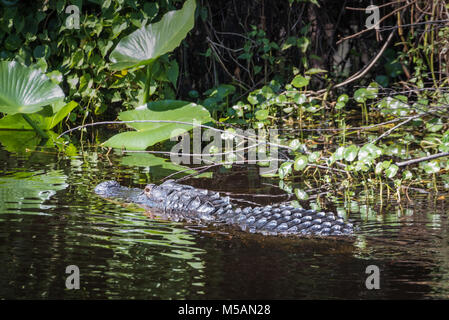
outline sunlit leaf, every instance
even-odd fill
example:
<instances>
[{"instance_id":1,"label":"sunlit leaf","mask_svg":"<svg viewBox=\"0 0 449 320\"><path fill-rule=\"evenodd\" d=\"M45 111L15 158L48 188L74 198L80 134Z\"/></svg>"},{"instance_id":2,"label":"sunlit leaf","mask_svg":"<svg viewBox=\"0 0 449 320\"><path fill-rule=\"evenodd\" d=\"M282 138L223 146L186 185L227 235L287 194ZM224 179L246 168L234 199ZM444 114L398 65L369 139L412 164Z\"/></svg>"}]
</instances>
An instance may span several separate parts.
<instances>
[{"instance_id":1,"label":"sunlit leaf","mask_svg":"<svg viewBox=\"0 0 449 320\"><path fill-rule=\"evenodd\" d=\"M367 99L369 94L368 90L364 88L359 88L361 89L356 90L354 94L354 98L357 102L362 103L366 102Z\"/></svg>"},{"instance_id":2,"label":"sunlit leaf","mask_svg":"<svg viewBox=\"0 0 449 320\"><path fill-rule=\"evenodd\" d=\"M0 111L7 114L26 113L34 113L43 109L43 107L64 99L64 94L60 87L54 83L40 71L36 69L26 67L16 62L3 62L0 62Z\"/></svg>"},{"instance_id":3,"label":"sunlit leaf","mask_svg":"<svg viewBox=\"0 0 449 320\"><path fill-rule=\"evenodd\" d=\"M298 75L292 80L291 84L296 87L299 88L301 88L307 86L309 83L309 78L307 78L301 75Z\"/></svg>"},{"instance_id":4,"label":"sunlit leaf","mask_svg":"<svg viewBox=\"0 0 449 320\"><path fill-rule=\"evenodd\" d=\"M413 176L412 172L408 170L405 170L403 173L403 178L406 180L410 180Z\"/></svg>"},{"instance_id":5,"label":"sunlit leaf","mask_svg":"<svg viewBox=\"0 0 449 320\"><path fill-rule=\"evenodd\" d=\"M194 121L199 124L212 121L210 114L204 107L194 103L184 102L184 106L179 108L165 111L155 111L147 109L139 109L121 112L118 119L125 121L142 120L150 120L154 121L158 120L187 122L193 124L184 124L165 122L156 123L148 122L130 123L128 125L138 131L125 132L117 134L104 143L105 146L116 148L125 148L131 150L143 150L150 146L162 141L166 140L181 133L192 129Z\"/></svg>"},{"instance_id":6,"label":"sunlit leaf","mask_svg":"<svg viewBox=\"0 0 449 320\"><path fill-rule=\"evenodd\" d=\"M78 106L78 103L72 101L66 104L61 101L52 105L51 114L46 114L43 112L37 112L28 116L41 128L45 130L50 130L65 118L74 108ZM32 130L32 127L23 118L20 114L15 114L13 115L8 115L1 119L0 120L0 129Z\"/></svg>"},{"instance_id":7,"label":"sunlit leaf","mask_svg":"<svg viewBox=\"0 0 449 320\"><path fill-rule=\"evenodd\" d=\"M422 167L423 167L426 173L431 174L438 173L440 170L439 162L435 160L434 160L432 161L431 161L423 163Z\"/></svg>"},{"instance_id":8,"label":"sunlit leaf","mask_svg":"<svg viewBox=\"0 0 449 320\"><path fill-rule=\"evenodd\" d=\"M297 171L304 170L308 163L308 157L305 155L301 155L297 157L296 156L294 163L294 169Z\"/></svg>"},{"instance_id":9,"label":"sunlit leaf","mask_svg":"<svg viewBox=\"0 0 449 320\"><path fill-rule=\"evenodd\" d=\"M308 159L309 162L315 162L319 159L320 155L320 152L316 151L317 152L313 152L309 154Z\"/></svg>"},{"instance_id":10,"label":"sunlit leaf","mask_svg":"<svg viewBox=\"0 0 449 320\"><path fill-rule=\"evenodd\" d=\"M356 157L358 153L359 149L359 147L355 145L351 145L347 147L346 147L344 151L344 159L349 162L353 162Z\"/></svg>"},{"instance_id":11,"label":"sunlit leaf","mask_svg":"<svg viewBox=\"0 0 449 320\"><path fill-rule=\"evenodd\" d=\"M295 187L294 192L298 200L306 200L310 197L309 196L306 191L303 190L298 188L296 188Z\"/></svg>"},{"instance_id":12,"label":"sunlit leaf","mask_svg":"<svg viewBox=\"0 0 449 320\"><path fill-rule=\"evenodd\" d=\"M148 64L165 54L172 51L179 46L182 41L194 25L194 14L196 6L195 0L187 0L181 10L170 11L165 14L160 21L139 29L122 39L110 55L110 59L113 63L110 67L115 70L119 70L126 69Z\"/></svg>"},{"instance_id":13,"label":"sunlit leaf","mask_svg":"<svg viewBox=\"0 0 449 320\"><path fill-rule=\"evenodd\" d=\"M269 111L267 110L259 110L255 112L255 116L257 120L263 120L267 119L269 115Z\"/></svg>"},{"instance_id":14,"label":"sunlit leaf","mask_svg":"<svg viewBox=\"0 0 449 320\"><path fill-rule=\"evenodd\" d=\"M384 168L383 167L382 163L380 161L378 164L377 162L375 169L375 173L376 175L380 175L382 172Z\"/></svg>"},{"instance_id":15,"label":"sunlit leaf","mask_svg":"<svg viewBox=\"0 0 449 320\"><path fill-rule=\"evenodd\" d=\"M393 164L392 164L385 170L385 174L387 178L392 178L397 174L399 167L397 165Z\"/></svg>"},{"instance_id":16,"label":"sunlit leaf","mask_svg":"<svg viewBox=\"0 0 449 320\"><path fill-rule=\"evenodd\" d=\"M283 179L291 173L292 169L293 162L285 162L280 166L278 171L280 180L281 179Z\"/></svg>"}]
</instances>

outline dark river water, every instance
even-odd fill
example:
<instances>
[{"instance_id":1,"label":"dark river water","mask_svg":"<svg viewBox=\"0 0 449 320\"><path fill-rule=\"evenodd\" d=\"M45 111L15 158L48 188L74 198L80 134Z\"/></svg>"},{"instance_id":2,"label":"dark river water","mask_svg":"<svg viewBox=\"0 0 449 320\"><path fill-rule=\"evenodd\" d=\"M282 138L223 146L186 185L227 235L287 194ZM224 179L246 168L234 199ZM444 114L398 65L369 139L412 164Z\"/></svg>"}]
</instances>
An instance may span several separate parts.
<instances>
[{"instance_id":1,"label":"dark river water","mask_svg":"<svg viewBox=\"0 0 449 320\"><path fill-rule=\"evenodd\" d=\"M354 202L346 209L346 215L359 229L351 241L341 240L265 237L224 230L212 230L204 227L147 218L142 209L98 198L93 192L95 185L104 180L115 179L124 185L141 187L150 181L157 182L173 172L169 163L152 157L128 157L112 154L107 157L92 150L71 157L48 150L17 155L0 148L0 298L6 299L380 299L410 298L415 299L449 298L449 230L448 220L449 202L423 194L412 195L413 203L384 202L380 213L379 204L370 205ZM186 180L185 183L222 192L270 194L282 194L275 180L261 179L255 169L241 167L228 172L217 171L212 177ZM71 290L66 287L66 268L72 264L79 268L80 288ZM368 266L376 266L379 271L379 289L367 289L366 281L373 273L366 271ZM344 210L343 201L337 195L333 209ZM250 199L263 204L283 198L259 198Z\"/></svg>"}]
</instances>

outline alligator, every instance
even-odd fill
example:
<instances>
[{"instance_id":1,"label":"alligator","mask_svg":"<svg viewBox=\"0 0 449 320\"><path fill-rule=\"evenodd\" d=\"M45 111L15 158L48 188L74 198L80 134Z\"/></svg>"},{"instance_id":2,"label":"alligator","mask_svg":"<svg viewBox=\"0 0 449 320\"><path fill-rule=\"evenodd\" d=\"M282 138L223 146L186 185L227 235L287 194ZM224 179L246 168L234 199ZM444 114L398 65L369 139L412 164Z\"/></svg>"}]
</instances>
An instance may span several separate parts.
<instances>
[{"instance_id":1,"label":"alligator","mask_svg":"<svg viewBox=\"0 0 449 320\"><path fill-rule=\"evenodd\" d=\"M149 184L143 189L125 187L114 181L105 181L96 186L95 193L102 197L117 199L129 203L134 203L169 220L176 221L196 222L211 225L226 225L235 226L246 232L255 233L260 233L264 235L309 236L349 236L353 234L354 228L352 224L344 221L342 217L334 214L299 208L286 204L279 204L242 208L232 203L229 196L224 197L217 192L177 183L173 180L168 180L159 185Z\"/></svg>"}]
</instances>

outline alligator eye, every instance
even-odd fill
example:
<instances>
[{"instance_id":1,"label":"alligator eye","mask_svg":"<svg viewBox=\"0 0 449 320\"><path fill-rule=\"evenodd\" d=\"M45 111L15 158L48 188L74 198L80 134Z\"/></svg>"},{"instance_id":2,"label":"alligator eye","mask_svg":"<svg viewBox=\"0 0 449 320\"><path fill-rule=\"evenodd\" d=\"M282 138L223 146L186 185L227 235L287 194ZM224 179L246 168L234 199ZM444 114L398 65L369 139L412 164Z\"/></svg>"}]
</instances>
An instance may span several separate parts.
<instances>
[{"instance_id":1,"label":"alligator eye","mask_svg":"<svg viewBox=\"0 0 449 320\"><path fill-rule=\"evenodd\" d=\"M150 188L148 187L146 187L145 190L145 192L149 193L150 192Z\"/></svg>"}]
</instances>

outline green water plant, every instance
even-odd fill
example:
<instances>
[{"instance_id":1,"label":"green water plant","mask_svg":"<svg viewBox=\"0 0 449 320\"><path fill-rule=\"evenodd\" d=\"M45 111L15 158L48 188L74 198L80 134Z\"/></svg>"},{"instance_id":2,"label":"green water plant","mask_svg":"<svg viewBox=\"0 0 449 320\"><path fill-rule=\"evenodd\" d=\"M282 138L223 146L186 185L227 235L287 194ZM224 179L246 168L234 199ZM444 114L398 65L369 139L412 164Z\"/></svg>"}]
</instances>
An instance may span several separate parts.
<instances>
[{"instance_id":1,"label":"green water plant","mask_svg":"<svg viewBox=\"0 0 449 320\"><path fill-rule=\"evenodd\" d=\"M210 114L203 106L185 101L173 100L175 101L167 101L151 102L134 110L120 112L119 119L123 121L130 121L129 126L137 131L126 132L120 133L112 137L104 143L105 147L124 148L131 150L144 150L148 147L192 129L194 121L199 124L212 121Z\"/></svg>"},{"instance_id":2,"label":"green water plant","mask_svg":"<svg viewBox=\"0 0 449 320\"><path fill-rule=\"evenodd\" d=\"M163 55L172 51L179 46L181 42L187 35L194 25L194 15L196 7L195 0L187 0L181 10L175 10L167 12L159 22L142 27L120 40L120 41L110 55L110 59L112 63L110 67L114 70L135 69L145 68L146 77L143 98L143 103L148 103L150 95L150 85L152 78L153 72L152 68L157 59Z\"/></svg>"},{"instance_id":3,"label":"green water plant","mask_svg":"<svg viewBox=\"0 0 449 320\"><path fill-rule=\"evenodd\" d=\"M178 134L191 129L194 121L198 123L204 123L212 120L209 113L203 106L184 101L172 100L166 100L155 102L150 102L151 81L155 73L153 68L160 57L174 50L194 26L194 16L196 5L195 0L187 0L182 9L168 12L163 16L159 22L142 27L122 39L111 53L110 58L112 62L111 68L115 70L138 70L145 67L146 77L142 100L143 104L134 110L124 111L119 114L119 120L128 121L129 126L136 130L117 134L104 143L105 147L124 148L134 150L141 150L172 137L174 133ZM175 84L176 79L172 79Z\"/></svg>"},{"instance_id":4,"label":"green water plant","mask_svg":"<svg viewBox=\"0 0 449 320\"><path fill-rule=\"evenodd\" d=\"M32 119L30 115L40 112L44 115L49 115L53 114L52 110L46 107L57 102L61 102L65 96L61 88L53 82L39 70L34 68L24 66L14 61L9 62L3 61L0 64L0 112L4 113L10 116L19 115L13 120L18 121L17 117L22 118L42 137L46 138L47 136L43 129L48 129L40 126ZM11 118L7 118L5 121L11 123ZM62 109L59 107L56 113ZM62 108L65 112L67 109Z\"/></svg>"}]
</instances>

